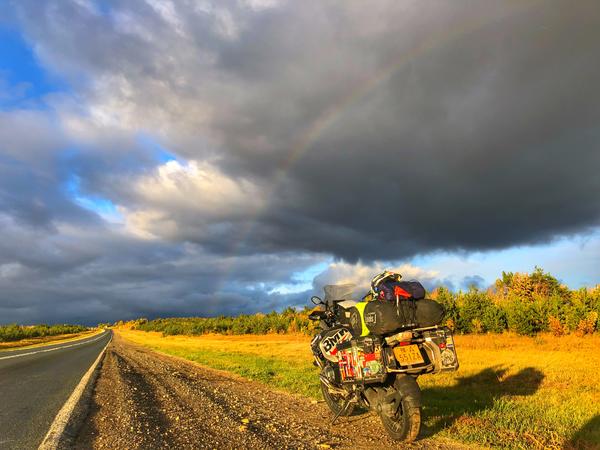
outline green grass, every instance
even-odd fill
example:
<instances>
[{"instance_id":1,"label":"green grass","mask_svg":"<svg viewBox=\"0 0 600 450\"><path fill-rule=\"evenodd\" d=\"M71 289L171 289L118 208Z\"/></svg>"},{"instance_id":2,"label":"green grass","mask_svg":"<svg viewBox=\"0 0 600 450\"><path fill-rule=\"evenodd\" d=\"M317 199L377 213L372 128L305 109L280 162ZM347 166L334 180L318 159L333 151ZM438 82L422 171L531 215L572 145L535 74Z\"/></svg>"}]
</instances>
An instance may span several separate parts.
<instances>
[{"instance_id":1,"label":"green grass","mask_svg":"<svg viewBox=\"0 0 600 450\"><path fill-rule=\"evenodd\" d=\"M216 369L228 371L252 380L261 382L274 388L316 399L320 397L320 389L317 382L318 372L312 364L300 361L294 363L273 357L260 357L255 355L235 352L222 352L210 350L204 350L200 352L193 352L169 349L160 349L165 353L187 359Z\"/></svg>"},{"instance_id":2,"label":"green grass","mask_svg":"<svg viewBox=\"0 0 600 450\"><path fill-rule=\"evenodd\" d=\"M584 427L590 416L589 411L598 411L598 406L591 401L578 396L574 398L571 392L559 393L540 389L544 377L542 372L534 368L522 369L502 382L498 380L505 368L488 368L476 374L457 378L453 384L423 376L424 413L429 433L450 437L457 436L463 441L500 448L514 449L529 448L563 448L568 446L576 432ZM580 437L600 445L600 439L589 432L584 432Z\"/></svg>"}]
</instances>

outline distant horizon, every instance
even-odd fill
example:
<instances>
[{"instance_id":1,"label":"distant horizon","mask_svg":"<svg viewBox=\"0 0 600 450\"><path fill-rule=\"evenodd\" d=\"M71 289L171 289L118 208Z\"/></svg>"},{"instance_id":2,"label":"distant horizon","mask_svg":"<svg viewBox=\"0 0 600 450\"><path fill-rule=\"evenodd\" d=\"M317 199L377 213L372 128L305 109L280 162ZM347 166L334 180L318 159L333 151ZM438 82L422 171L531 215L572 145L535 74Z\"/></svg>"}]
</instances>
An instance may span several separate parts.
<instances>
[{"instance_id":1,"label":"distant horizon","mask_svg":"<svg viewBox=\"0 0 600 450\"><path fill-rule=\"evenodd\" d=\"M322 287L320 292L316 290L304 292L307 301L303 304L288 305L273 309L256 310L252 312L240 312L236 314L223 314L217 313L210 315L204 315L191 313L187 315L173 314L166 313L157 315L135 316L130 316L126 318L120 317L115 317L110 320L100 321L82 319L84 320L68 323L91 327L95 327L101 324L107 324L111 325L121 321L126 322L135 321L141 319L153 320L158 319L185 318L216 318L221 316L228 317L237 317L243 315L247 315L266 314L274 312L280 313L286 309L291 308L300 311L305 308L310 308L313 306L310 300L311 295L323 296ZM494 287L495 282L490 284L479 286L475 284L469 286L457 288L443 284L425 286L428 294L440 288L444 288L454 294L465 293L474 288L481 292L485 292ZM565 284L554 274L545 271L543 272L556 278L561 285L567 287L568 291L575 292L584 289L589 291L600 287L600 283L593 285L585 286L581 286L574 288ZM53 325L68 324L65 322L46 322L42 321L33 323L17 323L17 325L26 326L34 326L42 324ZM358 284L355 292L357 299L368 292L368 286L359 292L360 287ZM16 322L0 322L0 326L10 325ZM531 272L511 272L521 274L526 273L531 274ZM501 279L501 273L497 280ZM503 271L507 273L512 271Z\"/></svg>"}]
</instances>

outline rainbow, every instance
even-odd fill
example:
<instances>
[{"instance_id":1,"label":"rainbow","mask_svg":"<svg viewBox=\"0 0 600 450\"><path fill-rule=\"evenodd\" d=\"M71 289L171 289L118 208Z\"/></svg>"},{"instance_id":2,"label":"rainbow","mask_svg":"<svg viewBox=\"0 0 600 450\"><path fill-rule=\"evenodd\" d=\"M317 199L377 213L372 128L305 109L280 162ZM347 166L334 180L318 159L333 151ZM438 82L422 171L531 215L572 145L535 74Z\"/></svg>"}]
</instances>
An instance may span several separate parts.
<instances>
[{"instance_id":1,"label":"rainbow","mask_svg":"<svg viewBox=\"0 0 600 450\"><path fill-rule=\"evenodd\" d=\"M267 211L274 197L297 161L308 151L325 131L332 126L341 115L350 107L365 97L373 90L387 81L401 68L409 62L435 49L441 48L459 38L479 30L493 23L499 22L507 18L541 3L543 0L515 0L500 14L495 13L492 17L481 17L464 22L454 28L441 30L432 34L415 46L399 54L372 76L357 84L351 92L334 103L317 116L301 135L295 138L287 156L276 170L269 188L266 193L263 206L257 210L251 219L242 229L237 239L233 239L227 253L231 261L225 263L220 277L220 281L215 284L215 293L220 291L224 283L228 278L233 268L233 258L252 233L261 215Z\"/></svg>"}]
</instances>

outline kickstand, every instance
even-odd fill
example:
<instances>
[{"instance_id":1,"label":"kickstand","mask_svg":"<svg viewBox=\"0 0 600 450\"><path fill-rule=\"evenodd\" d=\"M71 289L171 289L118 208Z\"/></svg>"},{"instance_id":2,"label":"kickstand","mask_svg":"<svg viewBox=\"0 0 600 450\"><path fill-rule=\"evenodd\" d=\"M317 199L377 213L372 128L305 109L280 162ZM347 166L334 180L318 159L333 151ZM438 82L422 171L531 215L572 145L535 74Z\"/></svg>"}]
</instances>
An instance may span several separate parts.
<instances>
[{"instance_id":1,"label":"kickstand","mask_svg":"<svg viewBox=\"0 0 600 450\"><path fill-rule=\"evenodd\" d=\"M344 405L343 406L336 414L330 424L331 425L333 425L335 422L339 417L339 416L345 412L350 404L350 399L346 400Z\"/></svg>"}]
</instances>

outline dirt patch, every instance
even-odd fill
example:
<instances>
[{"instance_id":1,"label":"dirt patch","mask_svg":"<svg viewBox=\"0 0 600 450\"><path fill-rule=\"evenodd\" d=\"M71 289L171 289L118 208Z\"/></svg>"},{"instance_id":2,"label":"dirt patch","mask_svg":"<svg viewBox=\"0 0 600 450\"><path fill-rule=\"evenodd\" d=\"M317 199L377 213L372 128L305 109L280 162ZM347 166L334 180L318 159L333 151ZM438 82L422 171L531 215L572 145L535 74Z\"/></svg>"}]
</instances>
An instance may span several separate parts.
<instances>
[{"instance_id":1,"label":"dirt patch","mask_svg":"<svg viewBox=\"0 0 600 450\"><path fill-rule=\"evenodd\" d=\"M449 442L424 440L410 446L401 446L387 438L376 415L369 413L341 419L331 427L331 414L324 404L312 402L304 398L270 390L263 385L186 361L160 354L128 342L116 335L107 352L95 390L90 414L77 439L76 448L132 448L139 449L179 448L183 449L202 448L298 449L321 448L414 448L441 449L466 447Z\"/></svg>"}]
</instances>

